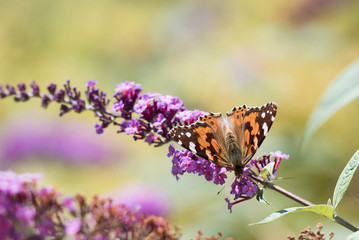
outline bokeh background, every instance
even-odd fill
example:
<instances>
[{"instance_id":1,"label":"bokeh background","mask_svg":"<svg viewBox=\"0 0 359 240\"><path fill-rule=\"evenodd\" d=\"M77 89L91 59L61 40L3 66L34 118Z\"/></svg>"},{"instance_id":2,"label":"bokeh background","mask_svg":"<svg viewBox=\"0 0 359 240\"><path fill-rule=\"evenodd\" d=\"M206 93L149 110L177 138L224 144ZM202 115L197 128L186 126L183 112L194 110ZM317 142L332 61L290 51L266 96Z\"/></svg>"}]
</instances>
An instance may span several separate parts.
<instances>
[{"instance_id":1,"label":"bokeh background","mask_svg":"<svg viewBox=\"0 0 359 240\"><path fill-rule=\"evenodd\" d=\"M143 90L178 96L184 101L187 108L213 112L225 112L238 105L260 105L273 100L279 105L276 121L257 155L279 150L291 155L291 159L282 163L279 175L289 179L276 182L281 186L315 203L325 203L331 197L337 178L347 162L358 147L359 117L359 102L351 103L332 117L312 138L306 148L301 151L299 145L307 120L323 92L337 74L359 56L359 1L347 0L243 1L159 1L92 1L0 0L0 84L37 81L43 88L51 82L61 84L70 78L73 84L84 91L87 80L98 79L100 88L112 95L118 82L133 81L142 84ZM2 169L11 169L19 173L31 171L44 173L43 185L51 184L65 194L83 193L88 196L94 195L109 196L132 204L149 199L149 209L166 216L172 224L182 226L183 240L193 237L199 229L209 236L221 232L236 239L285 239L288 234L296 235L309 225L314 228L317 222L323 222L325 232L335 231L336 239L343 239L349 231L317 215L304 213L288 216L267 225L247 226L275 211L297 204L273 192L265 192L270 206L252 200L235 206L231 215L223 199L228 196L229 185L218 195L220 188L200 177L185 175L177 182L171 174L171 161L166 155L168 146L154 148L123 134L117 134L114 127L107 129L103 135L96 135L93 127L96 121L91 113L71 114L58 118L58 105L52 104L46 111L40 108L40 100L16 104L10 99L0 100L0 165ZM359 226L359 179L356 175L339 208L340 216Z\"/></svg>"}]
</instances>

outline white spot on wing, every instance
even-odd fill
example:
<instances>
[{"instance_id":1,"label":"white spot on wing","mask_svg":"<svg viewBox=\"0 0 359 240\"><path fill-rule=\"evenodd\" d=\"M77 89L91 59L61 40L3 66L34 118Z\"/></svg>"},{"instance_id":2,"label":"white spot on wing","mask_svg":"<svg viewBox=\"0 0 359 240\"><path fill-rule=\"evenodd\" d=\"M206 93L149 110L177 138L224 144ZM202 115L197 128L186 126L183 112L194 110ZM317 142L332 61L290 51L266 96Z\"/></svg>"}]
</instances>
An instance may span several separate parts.
<instances>
[{"instance_id":1,"label":"white spot on wing","mask_svg":"<svg viewBox=\"0 0 359 240\"><path fill-rule=\"evenodd\" d=\"M192 142L190 142L189 145L189 149L195 154L197 154L197 152L195 148L195 144Z\"/></svg>"},{"instance_id":2,"label":"white spot on wing","mask_svg":"<svg viewBox=\"0 0 359 240\"><path fill-rule=\"evenodd\" d=\"M178 140L178 144L181 145L182 145L182 141L180 140Z\"/></svg>"},{"instance_id":3,"label":"white spot on wing","mask_svg":"<svg viewBox=\"0 0 359 240\"><path fill-rule=\"evenodd\" d=\"M268 132L268 127L266 123L264 123L262 127L264 131L264 136L266 136Z\"/></svg>"},{"instance_id":4,"label":"white spot on wing","mask_svg":"<svg viewBox=\"0 0 359 240\"><path fill-rule=\"evenodd\" d=\"M272 115L271 120L274 121L275 117L273 116Z\"/></svg>"},{"instance_id":5,"label":"white spot on wing","mask_svg":"<svg viewBox=\"0 0 359 240\"><path fill-rule=\"evenodd\" d=\"M265 112L262 112L261 117L264 118L265 118L265 114L266 116Z\"/></svg>"},{"instance_id":6,"label":"white spot on wing","mask_svg":"<svg viewBox=\"0 0 359 240\"><path fill-rule=\"evenodd\" d=\"M186 132L186 136L189 137L191 137L191 133L190 132Z\"/></svg>"},{"instance_id":7,"label":"white spot on wing","mask_svg":"<svg viewBox=\"0 0 359 240\"><path fill-rule=\"evenodd\" d=\"M181 135L184 135L183 131L182 133L181 131Z\"/></svg>"}]
</instances>

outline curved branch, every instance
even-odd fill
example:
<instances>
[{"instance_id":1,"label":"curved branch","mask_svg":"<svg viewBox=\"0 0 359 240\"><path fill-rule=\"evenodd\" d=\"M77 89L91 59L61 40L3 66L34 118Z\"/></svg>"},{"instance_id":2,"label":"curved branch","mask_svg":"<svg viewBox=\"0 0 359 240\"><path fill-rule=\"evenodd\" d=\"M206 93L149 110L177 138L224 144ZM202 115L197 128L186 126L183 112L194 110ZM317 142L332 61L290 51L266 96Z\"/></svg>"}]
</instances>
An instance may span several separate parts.
<instances>
[{"instance_id":1,"label":"curved branch","mask_svg":"<svg viewBox=\"0 0 359 240\"><path fill-rule=\"evenodd\" d=\"M263 185L264 187L275 191L305 206L310 206L314 205L314 204L290 192L272 183L267 181L259 176L258 176L254 174L250 174L251 179ZM335 222L354 232L358 231L359 229L348 222L344 219L337 215L336 215L334 216L333 217Z\"/></svg>"}]
</instances>

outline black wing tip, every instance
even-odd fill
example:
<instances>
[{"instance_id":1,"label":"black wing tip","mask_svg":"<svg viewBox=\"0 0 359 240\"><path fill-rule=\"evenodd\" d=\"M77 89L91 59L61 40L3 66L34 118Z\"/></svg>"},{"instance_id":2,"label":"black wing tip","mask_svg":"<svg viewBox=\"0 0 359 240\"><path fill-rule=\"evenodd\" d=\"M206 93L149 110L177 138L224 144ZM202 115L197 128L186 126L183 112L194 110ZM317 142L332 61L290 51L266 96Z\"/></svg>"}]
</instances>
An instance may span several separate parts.
<instances>
[{"instance_id":1,"label":"black wing tip","mask_svg":"<svg viewBox=\"0 0 359 240\"><path fill-rule=\"evenodd\" d=\"M272 102L269 102L261 106L252 107L248 108L252 110L253 109L257 110L269 108L274 108L272 109L277 110L277 106L278 106L275 102L271 101Z\"/></svg>"},{"instance_id":2,"label":"black wing tip","mask_svg":"<svg viewBox=\"0 0 359 240\"><path fill-rule=\"evenodd\" d=\"M228 116L232 116L234 112L238 110L238 111L242 109L243 108L248 108L245 103L244 105L236 107L234 107L230 110L232 111L227 112L226 115Z\"/></svg>"},{"instance_id":3,"label":"black wing tip","mask_svg":"<svg viewBox=\"0 0 359 240\"><path fill-rule=\"evenodd\" d=\"M204 121L202 120L208 118L208 116L212 117L216 117L217 118L222 116L222 114L220 113L215 113L211 112L205 115L200 116L198 120L199 122L202 121Z\"/></svg>"},{"instance_id":4,"label":"black wing tip","mask_svg":"<svg viewBox=\"0 0 359 240\"><path fill-rule=\"evenodd\" d=\"M271 106L276 109L278 106L275 102L271 101L272 102L269 102L263 106L266 106L264 107Z\"/></svg>"},{"instance_id":5,"label":"black wing tip","mask_svg":"<svg viewBox=\"0 0 359 240\"><path fill-rule=\"evenodd\" d=\"M229 116L233 115L234 112L238 110L241 110L242 108L246 108L246 112L249 111L256 111L267 108L271 107L272 108L276 111L278 106L275 102L271 101L261 106L249 107L245 104L241 105L243 106L233 107L232 109L229 113L228 111L226 115Z\"/></svg>"},{"instance_id":6,"label":"black wing tip","mask_svg":"<svg viewBox=\"0 0 359 240\"><path fill-rule=\"evenodd\" d=\"M264 109L270 109L275 112L274 114L277 112L278 106L275 102L270 102L268 103L261 108Z\"/></svg>"}]
</instances>

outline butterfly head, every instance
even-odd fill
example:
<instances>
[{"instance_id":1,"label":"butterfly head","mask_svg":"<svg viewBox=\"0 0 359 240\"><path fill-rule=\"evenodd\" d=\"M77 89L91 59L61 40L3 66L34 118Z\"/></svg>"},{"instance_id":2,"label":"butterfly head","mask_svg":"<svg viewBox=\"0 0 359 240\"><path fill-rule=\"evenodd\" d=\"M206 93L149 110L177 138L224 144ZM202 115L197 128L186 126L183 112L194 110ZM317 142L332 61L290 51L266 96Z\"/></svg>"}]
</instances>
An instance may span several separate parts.
<instances>
[{"instance_id":1,"label":"butterfly head","mask_svg":"<svg viewBox=\"0 0 359 240\"><path fill-rule=\"evenodd\" d=\"M243 172L244 168L241 166L235 166L233 169L236 177L238 178L242 176L244 171Z\"/></svg>"}]
</instances>

